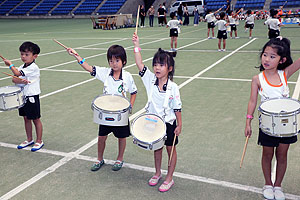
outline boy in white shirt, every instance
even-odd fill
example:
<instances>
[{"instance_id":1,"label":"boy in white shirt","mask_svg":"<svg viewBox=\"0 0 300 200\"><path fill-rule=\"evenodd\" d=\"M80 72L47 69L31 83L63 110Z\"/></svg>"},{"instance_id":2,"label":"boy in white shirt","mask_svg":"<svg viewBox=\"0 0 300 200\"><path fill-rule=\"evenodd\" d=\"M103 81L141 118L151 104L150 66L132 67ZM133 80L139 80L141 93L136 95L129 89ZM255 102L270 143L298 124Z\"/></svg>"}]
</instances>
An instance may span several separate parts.
<instances>
[{"instance_id":1,"label":"boy in white shirt","mask_svg":"<svg viewBox=\"0 0 300 200\"><path fill-rule=\"evenodd\" d=\"M252 37L252 32L254 27L254 23L256 15L251 13L253 12L250 10L249 10L246 12L247 16L245 22L245 31L249 31L247 30L250 29L249 34L249 39L253 38Z\"/></svg>"},{"instance_id":2,"label":"boy in white shirt","mask_svg":"<svg viewBox=\"0 0 300 200\"><path fill-rule=\"evenodd\" d=\"M40 119L40 107L39 94L41 93L40 86L40 72L39 67L35 64L35 60L40 52L40 49L38 45L31 42L24 42L19 48L21 55L21 60L25 63L17 69L11 61L6 59L4 61L6 65L10 68L14 75L24 79L24 80L13 78L13 82L23 88L24 96L25 94L26 101L25 105L19 109L19 115L23 116L27 138L24 142L17 146L18 149L22 149L29 146L33 145L30 151L36 151L40 149L44 146L42 139L42 129L43 131L42 123ZM35 127L37 137L35 144L32 135L32 121Z\"/></svg>"},{"instance_id":3,"label":"boy in white shirt","mask_svg":"<svg viewBox=\"0 0 300 200\"><path fill-rule=\"evenodd\" d=\"M93 76L104 83L103 93L106 94L120 95L120 96L124 95L126 98L126 92L129 92L131 94L130 103L132 108L136 98L137 89L131 74L123 69L127 62L127 58L125 49L121 46L117 45L113 45L108 49L107 54L107 58L110 68L101 67L95 66L91 66L72 49L70 48L67 49L68 53L76 58L81 67L87 71ZM113 171L117 171L121 169L124 163L123 156L125 151L126 143L126 138L130 136L130 129L129 124L125 126L108 126L99 124L98 149L98 161L91 166L91 171L96 171L100 169L104 164L103 154L105 149L107 136L112 132L117 139L118 137L119 152L116 160L112 168Z\"/></svg>"}]
</instances>

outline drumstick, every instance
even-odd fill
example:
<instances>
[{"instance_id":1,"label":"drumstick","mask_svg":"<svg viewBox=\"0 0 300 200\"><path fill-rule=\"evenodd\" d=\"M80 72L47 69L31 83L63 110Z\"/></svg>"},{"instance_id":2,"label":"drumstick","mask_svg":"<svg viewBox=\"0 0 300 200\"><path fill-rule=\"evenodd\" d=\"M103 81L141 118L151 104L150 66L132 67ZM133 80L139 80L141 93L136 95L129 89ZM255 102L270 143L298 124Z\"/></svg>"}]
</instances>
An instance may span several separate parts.
<instances>
[{"instance_id":1,"label":"drumstick","mask_svg":"<svg viewBox=\"0 0 300 200\"><path fill-rule=\"evenodd\" d=\"M243 162L246 150L248 142L249 136L247 136L246 139L243 151L240 163L240 169L242 166Z\"/></svg>"},{"instance_id":2,"label":"drumstick","mask_svg":"<svg viewBox=\"0 0 300 200\"><path fill-rule=\"evenodd\" d=\"M4 60L6 59L0 54L0 57Z\"/></svg>"},{"instance_id":3,"label":"drumstick","mask_svg":"<svg viewBox=\"0 0 300 200\"><path fill-rule=\"evenodd\" d=\"M170 157L169 161L168 166L170 166L172 158L174 147L177 135L175 134L172 146Z\"/></svg>"},{"instance_id":4,"label":"drumstick","mask_svg":"<svg viewBox=\"0 0 300 200\"><path fill-rule=\"evenodd\" d=\"M140 5L138 7L137 18L136 23L135 34L137 34L138 23L139 19Z\"/></svg>"},{"instance_id":5,"label":"drumstick","mask_svg":"<svg viewBox=\"0 0 300 200\"><path fill-rule=\"evenodd\" d=\"M55 39L52 40L61 46L66 49L68 49L68 47L63 44ZM76 56L80 55L74 50L73 49L74 52L73 52Z\"/></svg>"},{"instance_id":6,"label":"drumstick","mask_svg":"<svg viewBox=\"0 0 300 200\"><path fill-rule=\"evenodd\" d=\"M2 72L2 73L12 77L15 78L20 79L18 80L26 81L26 80L18 77L5 72Z\"/></svg>"}]
</instances>

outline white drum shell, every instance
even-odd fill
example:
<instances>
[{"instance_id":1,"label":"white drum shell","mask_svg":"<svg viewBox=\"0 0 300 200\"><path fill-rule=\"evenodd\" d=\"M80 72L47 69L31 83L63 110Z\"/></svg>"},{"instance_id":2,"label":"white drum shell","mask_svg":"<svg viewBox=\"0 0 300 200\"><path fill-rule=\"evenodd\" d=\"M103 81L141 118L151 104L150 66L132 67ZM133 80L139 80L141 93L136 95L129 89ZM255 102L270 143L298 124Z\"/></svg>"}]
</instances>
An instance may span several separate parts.
<instances>
[{"instance_id":1,"label":"white drum shell","mask_svg":"<svg viewBox=\"0 0 300 200\"><path fill-rule=\"evenodd\" d=\"M142 114L137 117L132 123L131 128L131 133L133 137L133 143L140 147L141 148L147 150L157 150L163 147L166 139L166 127L165 123L163 119L157 115L153 114ZM151 118L156 118L157 122L153 121L144 121L143 124L138 120L141 120L148 117ZM159 123L161 127L157 130L156 128L153 128L153 131L149 127L155 125L155 123ZM148 134L152 134L152 135L156 134L156 136L151 139ZM152 132L156 131L156 133ZM148 136L147 138L146 140L146 136Z\"/></svg>"},{"instance_id":2,"label":"white drum shell","mask_svg":"<svg viewBox=\"0 0 300 200\"><path fill-rule=\"evenodd\" d=\"M92 110L94 111L93 116L93 121L98 124L110 126L127 126L128 124L129 115L130 109L130 103L128 103L129 106L124 107L124 109L115 111L111 111L99 108L95 103L95 102L97 98L101 98L103 96L107 96L107 94L103 95L101 95L95 98L92 103ZM123 98L127 101L129 102L126 98L118 95L108 95L117 98Z\"/></svg>"},{"instance_id":3,"label":"white drum shell","mask_svg":"<svg viewBox=\"0 0 300 200\"><path fill-rule=\"evenodd\" d=\"M20 108L20 107L24 106L25 102L25 96L21 87L17 86L6 86L0 88L0 110L3 111L7 111Z\"/></svg>"},{"instance_id":4,"label":"white drum shell","mask_svg":"<svg viewBox=\"0 0 300 200\"><path fill-rule=\"evenodd\" d=\"M259 113L259 125L262 131L268 135L276 137L290 137L294 136L298 134L300 129L300 103L298 100L287 98L275 98L264 102L262 102L258 109ZM294 110L290 110L286 112L277 112L279 111L273 112L269 110L271 109L263 109L264 105L262 104L269 104L274 103L274 107L275 105L278 109L278 106L280 102L285 103L282 101L289 102L293 104L294 104L295 109Z\"/></svg>"}]
</instances>

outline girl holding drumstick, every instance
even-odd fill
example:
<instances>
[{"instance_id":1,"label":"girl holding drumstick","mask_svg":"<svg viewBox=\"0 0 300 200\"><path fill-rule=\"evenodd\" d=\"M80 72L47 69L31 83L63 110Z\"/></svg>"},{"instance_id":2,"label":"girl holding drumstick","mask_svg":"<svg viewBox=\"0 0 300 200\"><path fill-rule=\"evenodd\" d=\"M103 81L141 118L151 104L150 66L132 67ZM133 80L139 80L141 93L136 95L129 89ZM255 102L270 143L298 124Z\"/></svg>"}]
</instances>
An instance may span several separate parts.
<instances>
[{"instance_id":1,"label":"girl holding drumstick","mask_svg":"<svg viewBox=\"0 0 300 200\"><path fill-rule=\"evenodd\" d=\"M160 49L154 55L152 63L154 74L143 64L140 51L139 38L135 32L132 39L134 46L134 51L136 64L139 70L139 74L141 77L147 92L149 101L147 112L156 114L165 119L167 130L167 139L165 143L169 159L168 173L163 184L159 187L159 191L164 192L168 191L174 183L173 179L173 175L176 166L177 156L176 148L174 147L178 142L178 137L181 132L182 127L181 110L181 104L179 89L176 83L172 82L175 69L173 57L167 52ZM148 182L151 187L157 185L162 176L161 171L162 154L163 148L154 151L154 157L156 173ZM164 106L165 98L169 98L167 100L168 104Z\"/></svg>"},{"instance_id":2,"label":"girl holding drumstick","mask_svg":"<svg viewBox=\"0 0 300 200\"><path fill-rule=\"evenodd\" d=\"M264 101L270 98L285 97L289 97L289 91L287 83L288 78L292 76L296 71L300 69L300 59L299 59L293 63L290 50L290 42L287 38L278 37L272 39L264 45L261 55L261 64L260 68L262 72L258 75L256 75L252 78L251 91L246 120L245 135L246 137L250 137L252 133L251 122L256 107L258 95L259 93L261 96L261 100ZM290 144L297 142L297 136L287 137L276 137L267 135L260 129L259 131L258 144L263 146L262 157L261 163L265 181L265 185L263 188L263 194L266 199L273 199L280 200L285 199L284 193L282 191L281 184L285 174L287 166L287 155ZM274 153L274 150L277 161L276 179L273 185L271 177L271 165Z\"/></svg>"}]
</instances>

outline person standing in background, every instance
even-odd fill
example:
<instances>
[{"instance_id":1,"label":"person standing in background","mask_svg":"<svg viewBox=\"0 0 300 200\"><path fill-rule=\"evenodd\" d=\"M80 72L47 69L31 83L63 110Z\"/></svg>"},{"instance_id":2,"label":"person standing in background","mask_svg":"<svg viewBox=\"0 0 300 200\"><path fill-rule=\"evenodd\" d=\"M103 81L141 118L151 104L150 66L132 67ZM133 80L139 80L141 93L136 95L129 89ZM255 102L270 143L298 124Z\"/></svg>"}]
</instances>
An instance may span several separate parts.
<instances>
[{"instance_id":1,"label":"person standing in background","mask_svg":"<svg viewBox=\"0 0 300 200\"><path fill-rule=\"evenodd\" d=\"M154 19L155 10L153 6L151 6L148 11L149 21L149 26L152 27L153 27L153 23Z\"/></svg>"},{"instance_id":2,"label":"person standing in background","mask_svg":"<svg viewBox=\"0 0 300 200\"><path fill-rule=\"evenodd\" d=\"M145 23L144 25L146 13L144 5L141 5L140 13L141 23L141 28L145 27Z\"/></svg>"}]
</instances>

